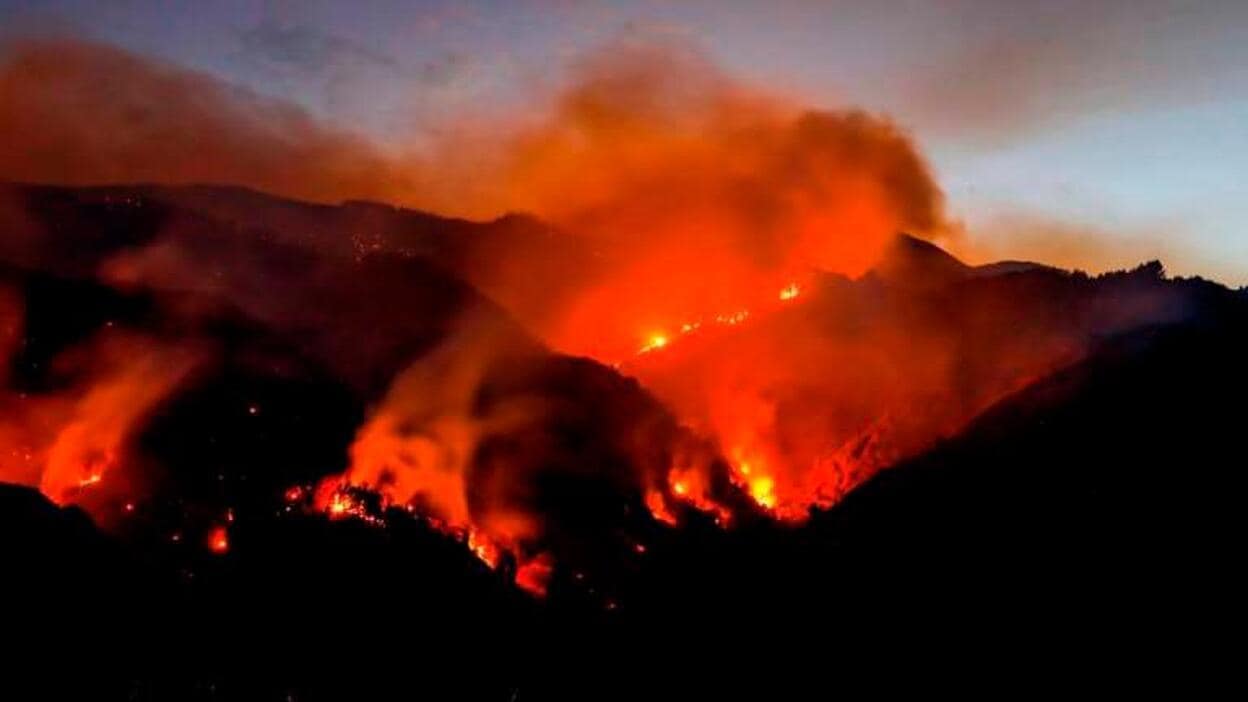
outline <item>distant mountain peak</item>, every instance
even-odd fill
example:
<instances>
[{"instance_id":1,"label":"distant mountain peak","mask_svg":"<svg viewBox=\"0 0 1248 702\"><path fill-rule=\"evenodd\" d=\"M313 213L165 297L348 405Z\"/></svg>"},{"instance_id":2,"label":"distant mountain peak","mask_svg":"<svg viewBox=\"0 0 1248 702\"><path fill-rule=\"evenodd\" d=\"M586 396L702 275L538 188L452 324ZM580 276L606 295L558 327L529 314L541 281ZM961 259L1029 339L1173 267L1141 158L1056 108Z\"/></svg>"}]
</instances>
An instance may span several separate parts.
<instances>
[{"instance_id":1,"label":"distant mountain peak","mask_svg":"<svg viewBox=\"0 0 1248 702\"><path fill-rule=\"evenodd\" d=\"M972 275L972 268L934 243L902 232L889 245L880 261L870 274L886 283L908 287L917 286L942 285Z\"/></svg>"}]
</instances>

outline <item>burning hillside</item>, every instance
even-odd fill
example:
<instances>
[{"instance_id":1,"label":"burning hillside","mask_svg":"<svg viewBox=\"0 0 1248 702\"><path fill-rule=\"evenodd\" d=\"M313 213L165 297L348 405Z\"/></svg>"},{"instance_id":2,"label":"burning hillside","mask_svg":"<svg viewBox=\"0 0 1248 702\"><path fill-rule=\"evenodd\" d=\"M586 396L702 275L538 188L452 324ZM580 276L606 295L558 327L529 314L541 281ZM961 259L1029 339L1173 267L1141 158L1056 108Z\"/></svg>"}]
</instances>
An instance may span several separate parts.
<instances>
[{"instance_id":1,"label":"burning hillside","mask_svg":"<svg viewBox=\"0 0 1248 702\"><path fill-rule=\"evenodd\" d=\"M930 684L929 667L994 684L1015 665L1043 667L1015 679L1046 682L1070 659L1130 661L1133 681L1176 665L1240 608L1242 406L1248 385L1248 292L1175 271L1243 276L1237 172L1241 25L1225 7L1190 3L927 3L489 3L0 3L0 605L19 657L6 657L0 699L250 700L739 698L754 684L763 700L849 693L855 676ZM25 670L40 670L35 693L6 694Z\"/></svg>"},{"instance_id":2,"label":"burning hillside","mask_svg":"<svg viewBox=\"0 0 1248 702\"><path fill-rule=\"evenodd\" d=\"M1010 495L1038 495L1016 523L994 512L997 495L946 475L961 459L939 458L965 442L990 446L968 464L986 470L1011 437L985 430L1039 404L1070 402L1063 378L1094 362L1114 368L1156 348L1150 333L1227 335L1244 313L1242 296L1211 284L1166 279L1157 264L1095 278L1034 265L970 267L917 238L895 237L871 271L855 279L820 271L747 297L755 302L687 318L609 363L560 353L530 336L508 313L507 299L489 300L458 278L488 249L561 234L515 217L480 225L389 208L309 205L231 189L122 187L91 189L10 186L4 197L19 210L23 247L3 266L4 479L38 487L57 502L83 506L118 542L179 584L108 562L99 568L128 574L111 597L142 613L141 596L191 609L181 632L148 620L152 641L195 636L204 662L244 655L233 631L278 631L289 656L313 656L309 642L325 640L325 602L404 602L414 609L369 623L336 613L364 636L385 638L400 626L450 637L483 630L496 642L550 625L622 627L626 637L681 621L705 631L735 621L729 610L759 622L827 614L836 596L871 602L915 574L872 580L910 532L937 529L897 563L917 564L960 543L971 554L986 537L996 554L1023 547L1041 512L1085 494L1059 487L1093 480L1095 495L1118 489L1097 481L1109 459L1085 460L1059 438L1036 456L1064 455L1062 468L1019 475ZM922 523L888 506L930 480L946 506L910 505ZM320 222L314 245L299 246L273 223ZM501 667L480 682L509 679L514 650L479 651ZM1013 524L997 540L961 519ZM1173 440L1196 456L1194 416ZM989 487L1015 473L995 463L978 481ZM366 228L377 243L363 253L350 242ZM1234 338L1198 343L1234 356ZM60 564L23 566L23 572L62 573ZM28 552L36 565L62 551ZM1117 427L1115 409L1096 420ZM70 539L65 527L37 527Z\"/></svg>"},{"instance_id":3,"label":"burning hillside","mask_svg":"<svg viewBox=\"0 0 1248 702\"><path fill-rule=\"evenodd\" d=\"M757 304L691 318L610 364L561 355L529 338L501 309L446 276L496 242L516 246L515 221L475 225L446 222L472 252L423 255L442 231L412 227L424 214L343 208L333 225L349 232L361 215L377 235L378 247L362 256L353 246L294 247L268 224L320 214L326 209L274 200L251 215L231 204L264 198L234 191L10 188L9 200L23 203L25 231L46 231L9 272L6 321L11 374L6 402L39 410L13 413L6 428L6 479L42 486L56 500L82 503L108 524L157 506L168 529L214 549L234 541L224 526L241 502L382 524L414 515L537 593L553 578L588 572L606 579L645 552L655 530L705 521L729 528L764 517L794 523L830 506L878 470L927 449L999 399L1079 358L1103 336L1183 317L1186 295L1149 275L1097 280L1039 268L1021 273L971 268L916 238L896 238L873 271L857 279L821 272L753 296ZM323 441L309 442L297 432L310 406L256 394L254 387L289 388L321 406L314 421L331 423ZM73 242L98 242L62 262L54 251ZM94 309L77 307L81 295L102 295ZM72 310L70 330L47 315ZM422 306L387 307L376 300L409 300ZM107 238L109 231L129 231L130 240Z\"/></svg>"}]
</instances>

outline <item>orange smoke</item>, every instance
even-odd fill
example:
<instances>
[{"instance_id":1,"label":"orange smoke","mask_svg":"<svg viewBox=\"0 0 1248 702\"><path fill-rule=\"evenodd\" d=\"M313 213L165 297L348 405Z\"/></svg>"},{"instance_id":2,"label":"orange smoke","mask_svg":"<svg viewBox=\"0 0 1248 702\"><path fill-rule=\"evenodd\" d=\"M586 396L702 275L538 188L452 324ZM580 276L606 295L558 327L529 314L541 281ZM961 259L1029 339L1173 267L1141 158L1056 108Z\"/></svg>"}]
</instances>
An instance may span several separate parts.
<instances>
[{"instance_id":1,"label":"orange smoke","mask_svg":"<svg viewBox=\"0 0 1248 702\"><path fill-rule=\"evenodd\" d=\"M823 272L860 276L874 265L901 229L936 234L946 229L941 193L907 136L887 120L856 111L824 112L799 109L736 84L695 57L666 48L626 47L587 60L540 124L504 128L471 196L470 207L534 212L558 228L548 246L527 239L484 242L465 274L533 328L556 350L595 358L646 380L676 409L680 420L709 440L677 440L675 428L660 441L636 429L617 449L634 464L620 491L635 493L656 517L673 524L690 508L706 511L727 526L744 498L779 516L800 518L821 492L845 489L788 469L793 459L777 446L778 429L771 385L796 385L825 359L823 344L811 350L805 337L769 337L730 362L719 358L674 390L644 369L682 357L686 343L713 344L805 300L807 287ZM487 374L504 356L499 341L470 323L403 373L357 435L347 472L324 483L317 505L333 514L353 487L376 491L387 505L411 506L462 538L486 563L497 565L500 551L515 557L522 586L539 593L549 572L550 508L532 493L563 469L545 418L560 420L560 397L523 394L481 409ZM572 262L553 275L539 274L570 250ZM576 456L580 470L606 471L589 456ZM833 461L825 445L801 451ZM763 349L770 343L794 345L792 352ZM838 441L857 424L846 420ZM742 496L729 507L733 484Z\"/></svg>"},{"instance_id":2,"label":"orange smoke","mask_svg":"<svg viewBox=\"0 0 1248 702\"><path fill-rule=\"evenodd\" d=\"M57 360L56 368L66 379L65 386L53 392L33 393L7 389L0 393L0 479L39 487L44 494L58 503L75 502L126 463L127 443L138 423L186 377L199 359L193 350L176 345L112 333L70 351ZM13 311L0 304L0 330L10 330L15 323Z\"/></svg>"},{"instance_id":3,"label":"orange smoke","mask_svg":"<svg viewBox=\"0 0 1248 702\"><path fill-rule=\"evenodd\" d=\"M521 555L515 544L536 534L536 523L529 514L507 509L503 500L489 498L490 483L469 484L481 439L492 433L501 432L540 413L542 408L523 403L484 414L477 411L478 396L486 372L504 347L516 343L491 325L466 321L456 333L400 374L367 423L360 429L350 450L350 465L344 475L327 478L317 490L315 505L333 517L360 516L372 518L346 491L361 488L378 493L384 506L416 507L433 524L464 539L475 554L492 567L497 565L502 548ZM479 495L478 505L469 503L473 490Z\"/></svg>"},{"instance_id":4,"label":"orange smoke","mask_svg":"<svg viewBox=\"0 0 1248 702\"><path fill-rule=\"evenodd\" d=\"M299 108L222 83L208 76L99 44L65 40L17 43L0 56L0 179L59 184L152 183L223 183L244 185L283 195L326 201L360 197L404 202L413 191L411 177L396 162L363 140L321 125Z\"/></svg>"},{"instance_id":5,"label":"orange smoke","mask_svg":"<svg viewBox=\"0 0 1248 702\"><path fill-rule=\"evenodd\" d=\"M485 159L448 141L426 162L400 158L314 123L303 114L195 74L101 47L74 43L19 46L0 71L0 177L73 183L133 181L234 183L316 200L369 197L477 215L519 210L535 213L552 226L535 228L527 217L507 218L427 246L418 214L354 207L361 231L305 230L307 219L284 206L256 216L250 196L231 201L208 190L184 201L220 196L201 215L175 219L153 241L114 252L91 270L110 286L201 296L170 306L190 326L227 307L293 340L371 399L375 372L390 385L356 433L345 471L317 485L311 501L331 518L381 522L388 507L417 513L533 594L545 594L564 558L601 559L603 543L638 547L627 531L647 515L672 526L703 512L726 527L754 513L801 521L811 508L831 505L874 472L950 433L997 398L1078 354L1079 331L1035 303L1046 291L1010 291L898 234L947 234L941 192L908 135L887 119L854 110L806 110L736 83L694 56L667 48L618 46L588 59L538 123L500 126L480 141L492 149ZM127 465L134 431L195 365L196 355L178 343L108 334L64 357L55 392L0 392L0 478L38 485L58 502L75 501ZM21 301L0 293L0 357L12 356L21 340ZM561 355L549 353L444 270L463 275ZM22 212L0 201L0 223L23 232ZM228 532L222 526L208 535L212 551L228 551ZM373 237L374 222L412 236ZM296 486L284 497L302 503L310 486ZM1101 332L1113 326L1094 318L1087 327ZM223 233L208 224L226 213Z\"/></svg>"},{"instance_id":6,"label":"orange smoke","mask_svg":"<svg viewBox=\"0 0 1248 702\"><path fill-rule=\"evenodd\" d=\"M533 266L514 262L550 255L532 247L495 253L513 260L514 276L529 276L528 288L510 281L479 280L487 291L506 290L504 302L531 321L557 349L617 362L639 347L658 346L683 326L753 307L816 269L856 276L870 269L897 232L938 233L946 227L941 194L926 165L905 134L887 120L857 111L824 112L799 109L733 82L700 59L670 48L626 46L599 53L580 65L575 82L558 98L545 122L521 131L503 145L495 183L503 207L534 212L562 228L593 260L586 281L571 294L552 300L551 281L532 279Z\"/></svg>"},{"instance_id":7,"label":"orange smoke","mask_svg":"<svg viewBox=\"0 0 1248 702\"><path fill-rule=\"evenodd\" d=\"M936 236L950 231L939 188L909 138L888 120L853 110L834 112L803 110L736 83L696 56L667 47L623 46L597 54L579 66L574 83L556 100L546 120L508 140L498 161L497 196L511 208L533 211L560 227L570 246L590 251L573 285L532 275L550 251L530 246L490 252L511 262L512 280L478 276L476 282L534 326L556 350L587 355L638 376L675 410L681 421L713 441L729 469L728 480L760 507L778 516L801 519L811 505L827 505L873 468L900 455L897 435L876 446L881 421L926 388L936 395L948 386L948 349L937 343L890 360L879 344L905 349L906 333L897 329L876 332L869 338L838 338L822 332L816 323L778 328L766 319L806 300L802 292L828 272L858 278L876 265L901 230ZM733 516L719 492L718 463L701 460L667 467L666 477L645 494L654 515L673 522L672 503L693 505L727 524ZM812 387L805 416L794 416L790 396ZM876 386L855 380L859 372L892 364L897 372L873 375Z\"/></svg>"}]
</instances>

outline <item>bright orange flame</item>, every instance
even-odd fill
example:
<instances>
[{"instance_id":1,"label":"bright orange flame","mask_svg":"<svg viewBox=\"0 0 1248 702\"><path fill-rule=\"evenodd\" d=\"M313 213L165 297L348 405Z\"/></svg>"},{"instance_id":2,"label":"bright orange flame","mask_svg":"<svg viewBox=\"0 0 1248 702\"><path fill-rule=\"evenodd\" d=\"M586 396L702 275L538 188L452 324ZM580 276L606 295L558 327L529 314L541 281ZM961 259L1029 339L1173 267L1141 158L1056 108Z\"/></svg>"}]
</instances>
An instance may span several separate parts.
<instances>
[{"instance_id":1,"label":"bright orange flame","mask_svg":"<svg viewBox=\"0 0 1248 702\"><path fill-rule=\"evenodd\" d=\"M797 298L800 293L800 289L796 283L791 283L781 290L779 294L779 299L782 301L788 301Z\"/></svg>"},{"instance_id":2,"label":"bright orange flame","mask_svg":"<svg viewBox=\"0 0 1248 702\"><path fill-rule=\"evenodd\" d=\"M774 479L765 476L755 478L749 481L749 491L752 498L761 506L767 509L774 509L776 506L776 497L774 493Z\"/></svg>"},{"instance_id":3,"label":"bright orange flame","mask_svg":"<svg viewBox=\"0 0 1248 702\"><path fill-rule=\"evenodd\" d=\"M656 334L651 336L643 346L638 351L642 354L661 349L667 346L669 341L666 335L662 334Z\"/></svg>"},{"instance_id":4,"label":"bright orange flame","mask_svg":"<svg viewBox=\"0 0 1248 702\"><path fill-rule=\"evenodd\" d=\"M217 526L209 531L207 542L208 547L211 552L219 555L227 553L230 547L228 531L225 526Z\"/></svg>"},{"instance_id":5,"label":"bright orange flame","mask_svg":"<svg viewBox=\"0 0 1248 702\"><path fill-rule=\"evenodd\" d=\"M325 478L317 487L313 499L313 508L323 512L331 519L343 519L352 518L376 525L382 524L382 519L377 515L370 513L369 509L352 495L350 486L337 477ZM287 497L292 493L288 489Z\"/></svg>"},{"instance_id":6,"label":"bright orange flame","mask_svg":"<svg viewBox=\"0 0 1248 702\"><path fill-rule=\"evenodd\" d=\"M654 517L659 521L672 526L677 525L677 520L668 507L667 503L661 491L657 490L649 490L646 495L646 506Z\"/></svg>"},{"instance_id":7,"label":"bright orange flame","mask_svg":"<svg viewBox=\"0 0 1248 702\"><path fill-rule=\"evenodd\" d=\"M669 473L669 488L676 499L701 511L714 515L717 522L725 526L731 521L731 513L711 496L708 479L701 467L689 466L673 466ZM659 514L651 505L651 512L663 522Z\"/></svg>"},{"instance_id":8,"label":"bright orange flame","mask_svg":"<svg viewBox=\"0 0 1248 702\"><path fill-rule=\"evenodd\" d=\"M88 343L65 352L55 363L75 371L81 382L53 393L33 394L10 392L4 388L5 373L0 370L0 455L11 457L0 466L0 480L38 486L47 497L60 504L79 501L85 491L102 483L112 471L127 464L129 442L138 424L193 369L198 357L193 349L133 336L121 335L111 330ZM0 367L8 362L5 348L10 342L0 338ZM0 337L5 336L3 298L0 294Z\"/></svg>"},{"instance_id":9,"label":"bright orange flame","mask_svg":"<svg viewBox=\"0 0 1248 702\"><path fill-rule=\"evenodd\" d=\"M483 562L492 569L497 567L500 557L500 549L478 530L474 529L468 530L467 542L470 550Z\"/></svg>"}]
</instances>

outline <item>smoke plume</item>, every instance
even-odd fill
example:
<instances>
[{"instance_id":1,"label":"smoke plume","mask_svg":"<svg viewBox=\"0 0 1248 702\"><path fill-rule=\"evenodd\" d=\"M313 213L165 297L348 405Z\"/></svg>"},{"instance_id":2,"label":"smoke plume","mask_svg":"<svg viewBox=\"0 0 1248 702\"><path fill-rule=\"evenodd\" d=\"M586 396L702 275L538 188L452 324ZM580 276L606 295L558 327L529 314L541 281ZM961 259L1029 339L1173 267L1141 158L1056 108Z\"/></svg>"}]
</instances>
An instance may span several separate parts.
<instances>
[{"instance_id":1,"label":"smoke plume","mask_svg":"<svg viewBox=\"0 0 1248 702\"><path fill-rule=\"evenodd\" d=\"M86 185L113 183L223 183L243 185L283 195L323 201L359 198L406 202L411 184L393 160L363 140L323 126L296 107L250 93L207 76L99 44L62 40L15 43L0 54L0 178L29 182Z\"/></svg>"},{"instance_id":2,"label":"smoke plume","mask_svg":"<svg viewBox=\"0 0 1248 702\"><path fill-rule=\"evenodd\" d=\"M0 378L0 480L36 486L57 503L79 501L87 491L93 492L137 476L117 476L117 471L131 464L130 442L144 417L172 393L200 362L202 355L194 346L110 331L60 354L53 363L52 380L46 388L29 389L11 386L3 374ZM21 333L22 310L18 295L3 289L0 293L0 359L7 374L12 355L17 352Z\"/></svg>"},{"instance_id":3,"label":"smoke plume","mask_svg":"<svg viewBox=\"0 0 1248 702\"><path fill-rule=\"evenodd\" d=\"M591 253L588 280L568 299L550 299L550 285L537 280L505 302L519 308L538 306L548 311L540 330L558 349L615 359L640 347L651 336L702 316L736 312L816 269L856 276L869 269L899 230L935 236L947 229L941 194L925 162L903 131L884 118L852 110L833 112L804 110L732 81L696 55L669 46L623 44L583 60L543 121L518 131L503 144L492 182L504 208L534 212L566 231ZM549 254L531 248L496 253L523 260Z\"/></svg>"}]
</instances>

